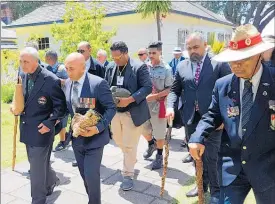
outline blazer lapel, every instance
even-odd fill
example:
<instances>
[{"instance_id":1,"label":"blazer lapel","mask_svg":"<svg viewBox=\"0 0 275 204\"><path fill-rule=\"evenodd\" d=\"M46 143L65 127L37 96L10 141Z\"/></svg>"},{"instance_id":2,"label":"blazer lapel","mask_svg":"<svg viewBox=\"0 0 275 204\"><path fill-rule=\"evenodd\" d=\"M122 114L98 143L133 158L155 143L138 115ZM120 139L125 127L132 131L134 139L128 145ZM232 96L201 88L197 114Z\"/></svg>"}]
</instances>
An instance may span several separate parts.
<instances>
[{"instance_id":1,"label":"blazer lapel","mask_svg":"<svg viewBox=\"0 0 275 204\"><path fill-rule=\"evenodd\" d=\"M203 79L207 74L209 72L213 72L213 67L211 70L209 66L211 66L211 62L209 57L208 56L207 54L206 56L202 67L199 77L198 87L199 86L201 81L202 81L202 77Z\"/></svg>"},{"instance_id":2,"label":"blazer lapel","mask_svg":"<svg viewBox=\"0 0 275 204\"><path fill-rule=\"evenodd\" d=\"M33 99L36 95L41 89L45 82L44 76L42 75L43 69L38 75L36 80L35 83L35 84L26 102L25 106L27 106L29 102L33 100Z\"/></svg>"},{"instance_id":3,"label":"blazer lapel","mask_svg":"<svg viewBox=\"0 0 275 204\"><path fill-rule=\"evenodd\" d=\"M115 63L114 66L111 71L110 82L109 81L111 87L111 85L112 85L114 77L117 67L117 66Z\"/></svg>"},{"instance_id":4,"label":"blazer lapel","mask_svg":"<svg viewBox=\"0 0 275 204\"><path fill-rule=\"evenodd\" d=\"M186 77L186 79L189 79L192 83L193 88L196 89L197 87L197 85L196 85L194 77L193 72L192 62L189 60L186 61L187 65L186 70L184 70L182 71L186 74L184 74Z\"/></svg>"},{"instance_id":5,"label":"blazer lapel","mask_svg":"<svg viewBox=\"0 0 275 204\"><path fill-rule=\"evenodd\" d=\"M238 138L241 142L241 139L238 133L239 132L240 116L241 107L240 102L240 82L239 78L235 75L233 75L231 83L229 84L228 91L227 95L229 99L229 107L227 108L234 107L238 107L239 111L239 115L237 115L235 116L236 120L236 126L235 126Z\"/></svg>"},{"instance_id":6,"label":"blazer lapel","mask_svg":"<svg viewBox=\"0 0 275 204\"><path fill-rule=\"evenodd\" d=\"M272 79L268 70L263 67L263 71L262 75L254 102L252 108L253 111L251 111L250 119L246 133L244 135L244 141L248 138L256 127L258 123L262 117L265 113L265 112L268 108L268 102L270 91L271 93L270 87L272 83Z\"/></svg>"},{"instance_id":7,"label":"blazer lapel","mask_svg":"<svg viewBox=\"0 0 275 204\"><path fill-rule=\"evenodd\" d=\"M67 99L69 112L73 114L72 101L71 103L72 93L72 86L73 84L71 80L68 82L68 84L66 88L65 95L68 97L66 97Z\"/></svg>"},{"instance_id":8,"label":"blazer lapel","mask_svg":"<svg viewBox=\"0 0 275 204\"><path fill-rule=\"evenodd\" d=\"M87 74L86 73L85 79L83 83L83 84L80 95L81 98L89 98L91 93L89 79Z\"/></svg>"},{"instance_id":9,"label":"blazer lapel","mask_svg":"<svg viewBox=\"0 0 275 204\"><path fill-rule=\"evenodd\" d=\"M123 85L126 87L128 87L128 85L130 82L130 80L129 80L131 76L132 72L132 66L130 64L130 59L129 59L127 64L125 68L125 72Z\"/></svg>"}]
</instances>

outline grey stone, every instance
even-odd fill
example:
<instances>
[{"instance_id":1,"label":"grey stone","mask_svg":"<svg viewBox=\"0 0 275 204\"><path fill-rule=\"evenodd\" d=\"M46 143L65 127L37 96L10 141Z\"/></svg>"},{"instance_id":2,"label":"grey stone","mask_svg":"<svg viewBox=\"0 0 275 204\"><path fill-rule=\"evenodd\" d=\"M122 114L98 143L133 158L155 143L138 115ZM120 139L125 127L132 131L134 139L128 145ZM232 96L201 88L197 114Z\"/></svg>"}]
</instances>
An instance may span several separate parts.
<instances>
[{"instance_id":1,"label":"grey stone","mask_svg":"<svg viewBox=\"0 0 275 204\"><path fill-rule=\"evenodd\" d=\"M156 199L150 204L171 204L166 200L157 198L158 199Z\"/></svg>"},{"instance_id":2,"label":"grey stone","mask_svg":"<svg viewBox=\"0 0 275 204\"><path fill-rule=\"evenodd\" d=\"M154 199L154 197L137 192L132 190L133 191L123 191L119 189L119 186L113 186L113 187L103 193L102 197L102 201L103 200L109 203L129 204L133 204L131 203L138 204L150 204Z\"/></svg>"},{"instance_id":3,"label":"grey stone","mask_svg":"<svg viewBox=\"0 0 275 204\"><path fill-rule=\"evenodd\" d=\"M5 193L1 193L1 204L6 204L16 199L15 197Z\"/></svg>"},{"instance_id":4,"label":"grey stone","mask_svg":"<svg viewBox=\"0 0 275 204\"><path fill-rule=\"evenodd\" d=\"M8 203L9 204L31 204L31 201L26 201L21 199L18 199L14 200Z\"/></svg>"},{"instance_id":5,"label":"grey stone","mask_svg":"<svg viewBox=\"0 0 275 204\"><path fill-rule=\"evenodd\" d=\"M28 184L11 192L10 194L18 198L22 198L20 199L31 202L32 198L31 197L31 189L30 184Z\"/></svg>"},{"instance_id":6,"label":"grey stone","mask_svg":"<svg viewBox=\"0 0 275 204\"><path fill-rule=\"evenodd\" d=\"M84 204L88 203L88 196L86 195L80 194L73 191L68 190L68 191L63 192L54 200L48 202L47 204L73 204L77 203L80 204Z\"/></svg>"},{"instance_id":7,"label":"grey stone","mask_svg":"<svg viewBox=\"0 0 275 204\"><path fill-rule=\"evenodd\" d=\"M29 183L29 180L23 177L18 174L18 176L10 173L8 173L3 176L2 175L1 182L1 192L8 193L9 193Z\"/></svg>"}]
</instances>

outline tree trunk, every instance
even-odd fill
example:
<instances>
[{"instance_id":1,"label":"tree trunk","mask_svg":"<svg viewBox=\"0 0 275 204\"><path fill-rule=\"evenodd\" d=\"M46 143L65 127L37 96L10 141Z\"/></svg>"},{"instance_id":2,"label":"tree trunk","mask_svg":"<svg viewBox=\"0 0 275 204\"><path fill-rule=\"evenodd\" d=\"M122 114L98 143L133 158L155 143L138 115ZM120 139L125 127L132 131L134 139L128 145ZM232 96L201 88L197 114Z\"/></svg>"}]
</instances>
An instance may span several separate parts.
<instances>
[{"instance_id":1,"label":"tree trunk","mask_svg":"<svg viewBox=\"0 0 275 204\"><path fill-rule=\"evenodd\" d=\"M158 10L156 13L157 30L158 37L158 41L161 41L161 35L160 20L160 13Z\"/></svg>"}]
</instances>

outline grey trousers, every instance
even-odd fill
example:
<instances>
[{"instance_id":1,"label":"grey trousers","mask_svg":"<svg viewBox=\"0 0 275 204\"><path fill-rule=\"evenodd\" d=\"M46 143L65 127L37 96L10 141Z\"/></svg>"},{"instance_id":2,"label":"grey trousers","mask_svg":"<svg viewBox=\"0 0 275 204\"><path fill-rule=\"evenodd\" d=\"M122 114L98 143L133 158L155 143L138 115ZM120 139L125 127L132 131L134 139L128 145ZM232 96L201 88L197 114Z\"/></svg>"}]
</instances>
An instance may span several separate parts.
<instances>
[{"instance_id":1,"label":"grey trousers","mask_svg":"<svg viewBox=\"0 0 275 204\"><path fill-rule=\"evenodd\" d=\"M30 172L31 190L32 204L45 204L46 202L46 196L48 192L51 187L56 181L58 179L55 172L51 167L50 162L50 158L52 149L52 145L44 147L37 147L26 145L28 159L30 164Z\"/></svg>"}]
</instances>

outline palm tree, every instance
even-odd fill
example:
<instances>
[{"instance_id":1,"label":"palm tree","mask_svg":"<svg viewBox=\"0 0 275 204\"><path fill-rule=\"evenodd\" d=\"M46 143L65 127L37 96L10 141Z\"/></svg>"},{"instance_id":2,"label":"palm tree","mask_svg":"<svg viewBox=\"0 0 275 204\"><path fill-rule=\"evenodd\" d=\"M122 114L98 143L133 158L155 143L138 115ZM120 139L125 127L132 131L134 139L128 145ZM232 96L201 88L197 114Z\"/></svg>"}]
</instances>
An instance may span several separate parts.
<instances>
[{"instance_id":1,"label":"palm tree","mask_svg":"<svg viewBox=\"0 0 275 204\"><path fill-rule=\"evenodd\" d=\"M141 1L138 5L136 11L137 9L137 12L142 14L142 18L146 18L152 15L156 18L157 27L158 39L160 42L161 40L161 30L160 26L161 22L161 14L164 18L168 12L169 13L170 10L172 6L172 4L170 0L163 0L161 1Z\"/></svg>"}]
</instances>

